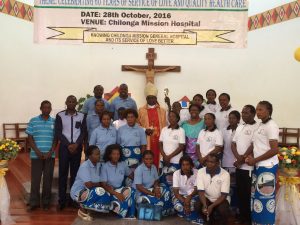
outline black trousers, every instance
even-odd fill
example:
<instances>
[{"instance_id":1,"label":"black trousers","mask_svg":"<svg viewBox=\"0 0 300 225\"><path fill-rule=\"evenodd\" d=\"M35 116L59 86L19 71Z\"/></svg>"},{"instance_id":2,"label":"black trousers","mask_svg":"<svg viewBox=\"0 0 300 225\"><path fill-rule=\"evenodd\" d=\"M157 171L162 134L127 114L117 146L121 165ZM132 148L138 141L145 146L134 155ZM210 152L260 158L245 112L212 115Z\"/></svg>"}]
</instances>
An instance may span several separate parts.
<instances>
[{"instance_id":1,"label":"black trousers","mask_svg":"<svg viewBox=\"0 0 300 225\"><path fill-rule=\"evenodd\" d=\"M210 225L211 223L212 222L217 221L218 223L216 224L221 225L227 225L228 223L228 219L230 215L230 211L229 202L226 200L219 204L218 206L214 207L212 214L210 216L209 221L207 221L207 216L203 214L202 210L203 206L200 200L196 206L195 204L195 210L197 210L200 214L204 220L205 222L209 222ZM213 203L211 202L210 202L206 197L206 201L207 207Z\"/></svg>"},{"instance_id":2,"label":"black trousers","mask_svg":"<svg viewBox=\"0 0 300 225\"><path fill-rule=\"evenodd\" d=\"M64 205L66 204L67 197L66 193L67 191L67 187L69 171L70 169L70 177L69 188L71 189L72 186L75 180L78 170L80 166L81 156L82 150L82 146L78 147L77 151L75 154L71 154L68 149L68 146L61 144L60 143L59 154L59 204Z\"/></svg>"},{"instance_id":3,"label":"black trousers","mask_svg":"<svg viewBox=\"0 0 300 225\"><path fill-rule=\"evenodd\" d=\"M251 191L251 176L249 176L249 170L236 169L236 184L237 188L238 204L241 219L247 221L251 221L251 211L250 207Z\"/></svg>"},{"instance_id":4,"label":"black trousers","mask_svg":"<svg viewBox=\"0 0 300 225\"><path fill-rule=\"evenodd\" d=\"M45 160L43 159L32 159L31 162L31 188L29 204L32 206L40 206L40 203L42 199L42 205L49 205L51 201L51 194L53 175L55 160L54 158L50 158ZM40 188L41 178L43 176L42 194L42 198L41 200L40 197Z\"/></svg>"}]
</instances>

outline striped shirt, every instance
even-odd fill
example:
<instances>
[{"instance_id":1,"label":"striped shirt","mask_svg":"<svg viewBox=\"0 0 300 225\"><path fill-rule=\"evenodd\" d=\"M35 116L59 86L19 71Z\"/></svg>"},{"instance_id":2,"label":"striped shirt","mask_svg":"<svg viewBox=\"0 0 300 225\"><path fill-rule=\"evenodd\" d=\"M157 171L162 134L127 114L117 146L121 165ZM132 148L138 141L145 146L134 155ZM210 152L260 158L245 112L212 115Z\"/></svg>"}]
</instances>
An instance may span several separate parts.
<instances>
[{"instance_id":1,"label":"striped shirt","mask_svg":"<svg viewBox=\"0 0 300 225\"><path fill-rule=\"evenodd\" d=\"M46 153L50 150L51 150L54 137L54 127L55 119L49 116L50 117L46 120L45 121L41 114L38 116L31 119L26 130L27 134L32 136L36 146L42 153ZM32 148L31 150L30 157L34 159L38 158L36 154ZM52 157L54 158L55 157L55 153L53 151Z\"/></svg>"}]
</instances>

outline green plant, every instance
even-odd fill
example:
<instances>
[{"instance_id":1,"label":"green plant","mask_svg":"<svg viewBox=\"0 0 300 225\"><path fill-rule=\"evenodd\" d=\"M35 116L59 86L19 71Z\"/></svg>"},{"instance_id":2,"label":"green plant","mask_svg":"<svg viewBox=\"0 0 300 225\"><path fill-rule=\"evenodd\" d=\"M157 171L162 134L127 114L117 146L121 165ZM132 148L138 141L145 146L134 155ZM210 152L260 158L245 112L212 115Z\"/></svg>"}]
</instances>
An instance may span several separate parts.
<instances>
[{"instance_id":1,"label":"green plant","mask_svg":"<svg viewBox=\"0 0 300 225\"><path fill-rule=\"evenodd\" d=\"M80 111L81 111L81 110L86 99L87 99L93 96L89 94L87 94L86 97L80 97L77 104L77 110Z\"/></svg>"}]
</instances>

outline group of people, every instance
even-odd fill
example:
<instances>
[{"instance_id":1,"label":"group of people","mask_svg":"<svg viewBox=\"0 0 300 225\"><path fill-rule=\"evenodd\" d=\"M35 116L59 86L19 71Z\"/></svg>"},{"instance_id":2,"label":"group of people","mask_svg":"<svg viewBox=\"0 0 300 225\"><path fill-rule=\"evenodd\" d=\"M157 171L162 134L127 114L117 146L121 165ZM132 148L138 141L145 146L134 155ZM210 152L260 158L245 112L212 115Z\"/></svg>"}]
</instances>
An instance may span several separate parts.
<instances>
[{"instance_id":1,"label":"group of people","mask_svg":"<svg viewBox=\"0 0 300 225\"><path fill-rule=\"evenodd\" d=\"M101 85L94 86L94 96L86 100L80 112L76 110L77 100L72 94L66 98L66 109L58 113L55 119L50 116L51 104L48 100L41 103L41 115L31 119L28 125L27 132L31 148L32 176L30 202L30 211L40 206L47 210L50 204L55 152L58 145L59 173L59 195L58 210L63 210L68 203L79 205L78 216L85 220L93 220L90 211L103 212L113 211L121 218L135 218L140 205L149 204L160 207L163 216L175 214L199 225L218 219L218 224L227 224L231 206L234 205L232 184L236 183L236 197L238 212L236 222L240 224L275 224L275 197L279 129L271 117L273 111L272 104L267 101L260 101L257 106L245 105L240 113L231 106L229 94L223 93L219 95L212 89L206 91L206 102L201 94L195 94L188 109L182 108L179 102L170 103L170 98L165 98L168 107L166 111L157 101L157 88L151 83L147 83L145 91L147 104L137 110L136 102L128 95L128 86L122 83L119 88L119 96L109 103L102 97L104 91ZM66 197L69 171L70 169L70 200ZM39 190L42 174L43 176L43 190L41 199ZM81 164L82 152L83 148L86 160ZM255 122L255 115L260 122Z\"/></svg>"}]
</instances>

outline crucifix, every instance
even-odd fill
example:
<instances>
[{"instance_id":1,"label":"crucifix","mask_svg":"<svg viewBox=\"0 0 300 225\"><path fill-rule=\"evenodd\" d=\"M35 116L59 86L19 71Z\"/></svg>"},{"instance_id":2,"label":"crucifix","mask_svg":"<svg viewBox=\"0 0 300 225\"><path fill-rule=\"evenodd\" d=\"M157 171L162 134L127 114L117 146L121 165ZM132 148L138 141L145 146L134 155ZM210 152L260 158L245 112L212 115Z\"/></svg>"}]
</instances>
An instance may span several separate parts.
<instances>
[{"instance_id":1,"label":"crucifix","mask_svg":"<svg viewBox=\"0 0 300 225\"><path fill-rule=\"evenodd\" d=\"M150 82L154 84L154 80L155 76L156 73L171 72L179 72L181 71L181 67L179 66L155 66L154 64L154 60L155 60L157 55L154 48L148 48L148 53L146 53L146 58L148 61L148 65L144 66L140 65L122 65L122 71L132 71L144 73L146 76L146 83Z\"/></svg>"}]
</instances>

